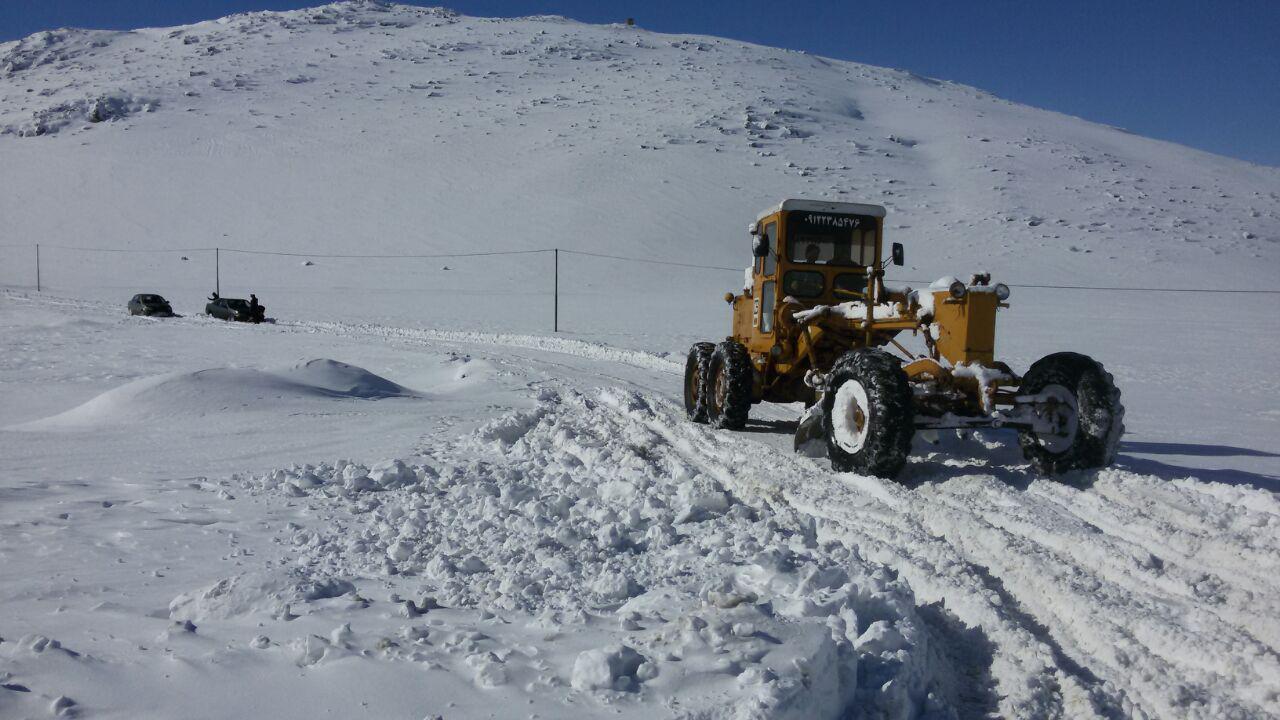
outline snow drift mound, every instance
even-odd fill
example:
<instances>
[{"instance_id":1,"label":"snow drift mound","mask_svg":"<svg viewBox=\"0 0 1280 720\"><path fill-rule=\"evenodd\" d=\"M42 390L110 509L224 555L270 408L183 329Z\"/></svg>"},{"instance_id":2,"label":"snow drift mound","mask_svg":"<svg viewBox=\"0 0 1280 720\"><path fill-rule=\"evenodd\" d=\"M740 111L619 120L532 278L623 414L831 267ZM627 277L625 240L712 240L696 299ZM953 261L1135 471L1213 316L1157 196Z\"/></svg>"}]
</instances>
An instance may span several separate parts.
<instances>
[{"instance_id":1,"label":"snow drift mound","mask_svg":"<svg viewBox=\"0 0 1280 720\"><path fill-rule=\"evenodd\" d=\"M361 368L329 359L315 359L297 364L287 370L273 374L326 395L367 399L408 396L415 395L413 391Z\"/></svg>"},{"instance_id":2,"label":"snow drift mound","mask_svg":"<svg viewBox=\"0 0 1280 720\"><path fill-rule=\"evenodd\" d=\"M418 393L361 368L329 359L315 359L272 371L249 368L215 368L191 372L174 373L136 380L103 393L83 404L55 416L13 427L19 430L67 429L108 424L143 424L160 418L176 416L200 416L261 409L278 409L282 403L323 402L337 400L371 400L399 397L421 397Z\"/></svg>"},{"instance_id":3,"label":"snow drift mound","mask_svg":"<svg viewBox=\"0 0 1280 720\"><path fill-rule=\"evenodd\" d=\"M356 589L349 581L335 578L306 576L300 569L293 569L282 577L260 572L244 573L220 580L207 588L178 596L170 603L169 613L172 620L203 622L212 618L229 618L252 613L266 613L273 617L287 617L292 608L319 601L338 598L355 593Z\"/></svg>"},{"instance_id":4,"label":"snow drift mound","mask_svg":"<svg viewBox=\"0 0 1280 720\"><path fill-rule=\"evenodd\" d=\"M545 631L606 634L609 641L568 657L547 656L556 686L582 692L675 696L687 717L832 718L852 712L870 717L916 717L935 710L943 718L950 700L937 692L932 642L909 588L891 571L862 557L856 548L814 542L813 528L780 506L764 512L742 502L681 447L652 429L666 422L670 406L633 391L602 390L589 394L542 389L533 408L504 415L469 435L428 450L408 463L397 459L369 467L343 460L237 478L240 491L308 500L323 519L317 529L297 528L286 536L300 567L395 585L403 617L412 619L433 608L467 608L522 615ZM251 580L228 581L174 600L174 619L255 608L277 597ZM501 677L521 675L519 655L503 655Z\"/></svg>"}]
</instances>

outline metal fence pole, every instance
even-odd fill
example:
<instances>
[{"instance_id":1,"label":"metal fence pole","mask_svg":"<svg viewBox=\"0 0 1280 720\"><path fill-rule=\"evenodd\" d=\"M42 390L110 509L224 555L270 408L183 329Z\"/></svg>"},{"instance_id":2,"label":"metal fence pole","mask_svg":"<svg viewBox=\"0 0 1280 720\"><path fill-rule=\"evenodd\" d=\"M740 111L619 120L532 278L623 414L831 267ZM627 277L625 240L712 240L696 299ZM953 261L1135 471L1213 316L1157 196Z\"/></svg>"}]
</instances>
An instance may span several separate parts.
<instances>
[{"instance_id":1,"label":"metal fence pole","mask_svg":"<svg viewBox=\"0 0 1280 720\"><path fill-rule=\"evenodd\" d=\"M553 303L553 332L558 332L558 263L559 251L556 247L554 250L554 280Z\"/></svg>"},{"instance_id":2,"label":"metal fence pole","mask_svg":"<svg viewBox=\"0 0 1280 720\"><path fill-rule=\"evenodd\" d=\"M215 247L215 295L220 296L220 248Z\"/></svg>"},{"instance_id":3,"label":"metal fence pole","mask_svg":"<svg viewBox=\"0 0 1280 720\"><path fill-rule=\"evenodd\" d=\"M37 292L40 292L42 288L41 278L40 255L40 247L38 243L35 245L36 253L36 270L37 288Z\"/></svg>"}]
</instances>

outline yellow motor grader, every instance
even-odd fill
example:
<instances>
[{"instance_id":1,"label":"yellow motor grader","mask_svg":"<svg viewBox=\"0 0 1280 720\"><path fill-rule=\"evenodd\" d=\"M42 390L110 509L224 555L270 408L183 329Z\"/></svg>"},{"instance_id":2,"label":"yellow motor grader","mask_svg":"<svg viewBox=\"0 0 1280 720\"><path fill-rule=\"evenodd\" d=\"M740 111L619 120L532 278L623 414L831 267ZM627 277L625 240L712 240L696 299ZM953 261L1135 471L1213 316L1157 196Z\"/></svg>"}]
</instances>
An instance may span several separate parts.
<instances>
[{"instance_id":1,"label":"yellow motor grader","mask_svg":"<svg viewBox=\"0 0 1280 720\"><path fill-rule=\"evenodd\" d=\"M946 276L923 289L892 288L883 281L886 266L903 264L903 245L893 242L889 258L882 257L885 208L875 205L790 199L766 210L749 226L754 262L746 271L742 291L724 295L732 310L732 335L719 344L697 343L688 351L683 398L690 419L726 429L744 428L752 404L760 402L803 403L807 406L796 433L796 450L822 442L834 469L895 479L903 468L916 430L1011 427L1017 431L1022 452L1035 471L1047 475L1110 464L1123 431L1123 408L1113 379L1097 361L1080 354L1060 351L1040 359L1021 377L994 356L996 310L1008 307L1009 288L980 273L965 281ZM923 338L924 352L912 352L899 341L906 334Z\"/></svg>"}]
</instances>

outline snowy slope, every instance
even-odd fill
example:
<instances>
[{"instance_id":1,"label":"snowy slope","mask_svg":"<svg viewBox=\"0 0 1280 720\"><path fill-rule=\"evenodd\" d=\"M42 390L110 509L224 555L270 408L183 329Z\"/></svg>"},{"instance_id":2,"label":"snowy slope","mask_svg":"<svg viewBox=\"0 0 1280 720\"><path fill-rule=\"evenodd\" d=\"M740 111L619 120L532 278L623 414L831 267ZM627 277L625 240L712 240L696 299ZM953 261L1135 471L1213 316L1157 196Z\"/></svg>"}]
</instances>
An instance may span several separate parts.
<instances>
[{"instance_id":1,"label":"snowy slope","mask_svg":"<svg viewBox=\"0 0 1280 720\"><path fill-rule=\"evenodd\" d=\"M1231 277L1233 286L1270 287L1280 251L1280 170L1230 160L1000 100L975 89L895 71L707 37L661 35L623 26L589 26L557 18L487 20L410 7L353 2L297 12L248 14L178 28L115 32L58 30L0 46L0 151L9 170L0 181L0 209L7 221L6 242L159 249L215 246L337 253L418 253L565 248L735 267L743 263L745 226L759 209L789 195L886 203L892 237L908 244L909 277L967 272L976 263L1011 281L1125 284L1204 285L1206 278ZM541 256L450 262L324 262L304 269L298 258L224 257L224 283L238 291L260 288L271 306L297 316L307 308L335 306L317 290L334 286L364 290L360 312L456 323L528 324L520 308L505 314L487 304L492 285L509 304L536 305L543 323L550 258ZM79 292L147 283L195 300L212 285L211 257L104 257L46 251L46 282ZM607 327L619 292L632 303L651 277L644 268L575 258L566 270L567 291L590 294L590 329ZM668 280L677 302L716 297L734 276L673 269ZM8 250L4 283L31 283L30 250Z\"/></svg>"},{"instance_id":2,"label":"snowy slope","mask_svg":"<svg viewBox=\"0 0 1280 720\"><path fill-rule=\"evenodd\" d=\"M550 334L550 254L421 259L323 257L564 249L735 268L747 263L745 226L759 209L791 196L885 203L891 240L907 243L908 281L986 269L1005 282L1203 288L1273 287L1280 259L1280 172L1018 105L954 83L737 42L543 18L492 20L380 3L342 3L298 12L247 14L179 28L38 33L0 51L0 324L0 717L495 717L1265 717L1279 715L1280 386L1271 367L1280 344L1277 296L1090 292L1019 288L1001 319L999 351L1017 369L1054 350L1075 349L1102 359L1123 390L1128 430L1116 467L1056 484L1031 476L1008 432L914 447L904 486L841 473L789 451L795 408L758 407L747 433L719 433L685 422L677 404L684 348L728 331L723 294L742 273L560 254L562 334ZM299 252L283 257L221 252L222 292L260 295L277 324L234 326L199 316L213 281L213 247ZM164 292L186 318L124 318L123 301L140 291ZM33 293L34 242L41 242L43 294ZM55 246L157 251L92 253Z\"/></svg>"}]
</instances>

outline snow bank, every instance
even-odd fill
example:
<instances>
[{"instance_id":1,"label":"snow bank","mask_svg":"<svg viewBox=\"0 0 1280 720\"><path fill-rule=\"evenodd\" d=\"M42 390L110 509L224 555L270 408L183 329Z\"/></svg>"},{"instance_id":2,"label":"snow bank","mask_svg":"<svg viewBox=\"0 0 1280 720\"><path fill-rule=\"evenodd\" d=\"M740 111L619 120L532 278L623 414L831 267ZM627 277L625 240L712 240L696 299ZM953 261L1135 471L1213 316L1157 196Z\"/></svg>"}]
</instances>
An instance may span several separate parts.
<instances>
[{"instance_id":1,"label":"snow bank","mask_svg":"<svg viewBox=\"0 0 1280 720\"><path fill-rule=\"evenodd\" d=\"M389 339L405 339L419 341L440 341L549 351L594 360L613 362L656 371L676 373L683 372L683 361L676 361L658 353L620 348L603 343L568 338L526 334L438 330L398 327L368 323L351 323L305 321L286 325L308 331L366 334Z\"/></svg>"},{"instance_id":2,"label":"snow bank","mask_svg":"<svg viewBox=\"0 0 1280 720\"><path fill-rule=\"evenodd\" d=\"M142 424L173 416L216 415L258 408L276 408L282 403L313 403L340 400L368 400L421 397L415 392L361 368L328 359L314 359L275 370L244 368L215 368L193 372L180 372L135 380L103 393L76 407L54 416L9 428L20 430L72 429L112 424Z\"/></svg>"},{"instance_id":3,"label":"snow bank","mask_svg":"<svg viewBox=\"0 0 1280 720\"><path fill-rule=\"evenodd\" d=\"M863 702L887 712L911 714L927 705L931 683L928 642L907 586L848 547L815 545L810 529L737 502L730 491L644 422L665 422L651 399L619 389L584 395L543 390L533 409L515 412L409 462L396 460L369 468L349 461L284 469L241 479L241 488L252 494L279 494L347 507L351 518L342 531L299 529L291 540L299 567L342 567L349 576L419 578L414 596L402 599L402 613L409 618L438 606L520 614L552 628L616 627L612 641L562 659L557 671L568 686L587 694L677 693L695 700L714 688L733 688L743 707L760 708L766 717L832 718ZM250 600L234 600L236 583L212 593L219 601L174 600L180 616L237 611L247 603L279 603L282 590L245 582Z\"/></svg>"}]
</instances>

